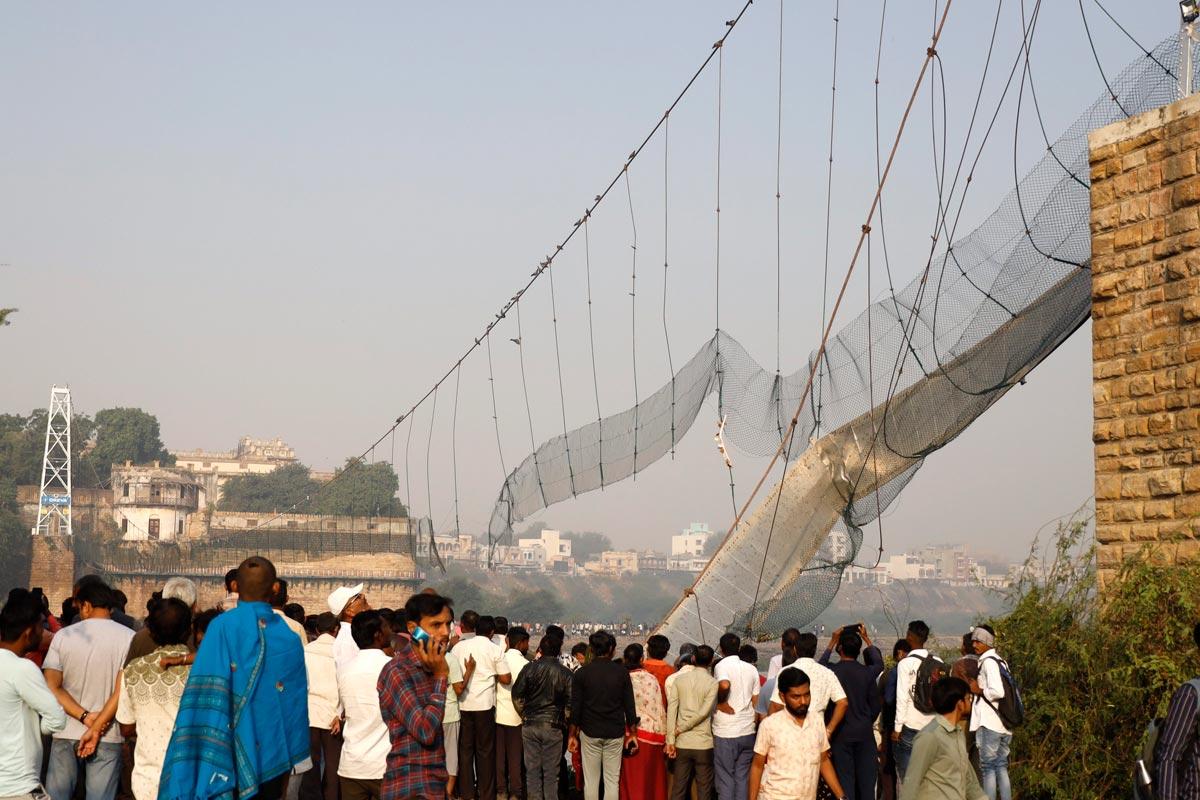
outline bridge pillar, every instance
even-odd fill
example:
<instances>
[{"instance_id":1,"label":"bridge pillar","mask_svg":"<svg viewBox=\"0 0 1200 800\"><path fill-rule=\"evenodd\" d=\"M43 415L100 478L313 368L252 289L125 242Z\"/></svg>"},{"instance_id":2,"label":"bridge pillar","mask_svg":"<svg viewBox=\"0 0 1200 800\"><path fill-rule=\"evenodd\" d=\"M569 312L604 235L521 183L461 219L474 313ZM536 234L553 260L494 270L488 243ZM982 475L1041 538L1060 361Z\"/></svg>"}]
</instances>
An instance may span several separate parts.
<instances>
[{"instance_id":1,"label":"bridge pillar","mask_svg":"<svg viewBox=\"0 0 1200 800\"><path fill-rule=\"evenodd\" d=\"M1200 307L1200 97L1196 95L1097 130L1090 134L1093 324L1096 535L1101 583L1111 578L1123 559L1152 543L1154 557L1170 564L1200 557Z\"/></svg>"},{"instance_id":2,"label":"bridge pillar","mask_svg":"<svg viewBox=\"0 0 1200 800\"><path fill-rule=\"evenodd\" d=\"M71 596L75 575L75 556L72 537L53 533L31 537L30 552L30 572L27 587L41 587L52 604L51 611L57 615L60 601Z\"/></svg>"}]
</instances>

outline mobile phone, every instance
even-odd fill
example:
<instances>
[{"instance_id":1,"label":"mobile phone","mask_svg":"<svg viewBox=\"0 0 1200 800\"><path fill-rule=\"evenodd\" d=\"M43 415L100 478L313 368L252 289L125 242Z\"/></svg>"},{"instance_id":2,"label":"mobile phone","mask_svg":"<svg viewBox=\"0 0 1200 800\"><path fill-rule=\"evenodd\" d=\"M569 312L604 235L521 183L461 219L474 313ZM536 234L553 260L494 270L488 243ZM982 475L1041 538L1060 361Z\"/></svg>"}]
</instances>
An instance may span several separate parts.
<instances>
[{"instance_id":1,"label":"mobile phone","mask_svg":"<svg viewBox=\"0 0 1200 800\"><path fill-rule=\"evenodd\" d=\"M415 642L430 642L430 635L418 625L414 629L412 633L412 640Z\"/></svg>"}]
</instances>

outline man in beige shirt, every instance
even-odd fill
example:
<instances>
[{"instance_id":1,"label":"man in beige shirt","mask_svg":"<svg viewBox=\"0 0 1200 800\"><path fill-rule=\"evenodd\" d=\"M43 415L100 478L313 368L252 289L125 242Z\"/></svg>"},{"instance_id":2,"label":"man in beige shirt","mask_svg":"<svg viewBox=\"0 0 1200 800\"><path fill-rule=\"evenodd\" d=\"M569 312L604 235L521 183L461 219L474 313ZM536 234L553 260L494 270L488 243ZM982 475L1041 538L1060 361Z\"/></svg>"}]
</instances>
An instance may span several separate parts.
<instances>
[{"instance_id":1,"label":"man in beige shirt","mask_svg":"<svg viewBox=\"0 0 1200 800\"><path fill-rule=\"evenodd\" d=\"M705 800L712 797L714 779L713 754L712 715L716 705L718 683L710 673L714 655L713 648L702 644L693 652L694 666L671 676L667 682L666 755L675 760L674 780L670 800L684 800L690 796L690 789L694 778L698 798Z\"/></svg>"},{"instance_id":2,"label":"man in beige shirt","mask_svg":"<svg viewBox=\"0 0 1200 800\"><path fill-rule=\"evenodd\" d=\"M932 700L937 715L915 738L911 759L902 783L901 800L983 800L987 799L967 755L965 736L960 723L970 717L972 706L972 695L966 682L959 678L948 677L933 685Z\"/></svg>"}]
</instances>

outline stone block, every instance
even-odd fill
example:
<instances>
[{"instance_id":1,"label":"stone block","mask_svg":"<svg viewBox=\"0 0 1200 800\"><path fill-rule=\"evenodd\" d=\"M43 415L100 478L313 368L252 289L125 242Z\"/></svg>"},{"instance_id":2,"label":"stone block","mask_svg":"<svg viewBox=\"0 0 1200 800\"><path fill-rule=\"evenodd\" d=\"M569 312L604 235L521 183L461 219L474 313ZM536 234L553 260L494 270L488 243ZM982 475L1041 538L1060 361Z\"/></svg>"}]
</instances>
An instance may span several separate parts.
<instances>
[{"instance_id":1,"label":"stone block","mask_svg":"<svg viewBox=\"0 0 1200 800\"><path fill-rule=\"evenodd\" d=\"M1095 491L1097 500L1114 500L1121 498L1121 478L1117 475L1097 475L1096 480Z\"/></svg>"},{"instance_id":2,"label":"stone block","mask_svg":"<svg viewBox=\"0 0 1200 800\"><path fill-rule=\"evenodd\" d=\"M1181 314L1183 321L1188 322L1194 322L1200 319L1200 297L1193 297L1184 301Z\"/></svg>"},{"instance_id":3,"label":"stone block","mask_svg":"<svg viewBox=\"0 0 1200 800\"><path fill-rule=\"evenodd\" d=\"M1172 187L1172 205L1177 209L1182 208L1200 203L1200 176L1195 176L1179 182ZM1147 213L1149 210L1149 198L1147 198Z\"/></svg>"},{"instance_id":4,"label":"stone block","mask_svg":"<svg viewBox=\"0 0 1200 800\"><path fill-rule=\"evenodd\" d=\"M1175 515L1176 501L1168 500L1155 500L1151 501L1146 501L1143 505L1143 518L1146 520L1166 520L1173 519Z\"/></svg>"},{"instance_id":5,"label":"stone block","mask_svg":"<svg viewBox=\"0 0 1200 800\"><path fill-rule=\"evenodd\" d=\"M1151 474L1148 478L1148 488L1151 496L1158 497L1179 494L1182 490L1182 469L1168 469Z\"/></svg>"},{"instance_id":6,"label":"stone block","mask_svg":"<svg viewBox=\"0 0 1200 800\"><path fill-rule=\"evenodd\" d=\"M1113 504L1111 508L1113 512L1113 518L1115 522L1139 522L1143 520L1143 509L1144 503L1141 501L1126 501Z\"/></svg>"}]
</instances>

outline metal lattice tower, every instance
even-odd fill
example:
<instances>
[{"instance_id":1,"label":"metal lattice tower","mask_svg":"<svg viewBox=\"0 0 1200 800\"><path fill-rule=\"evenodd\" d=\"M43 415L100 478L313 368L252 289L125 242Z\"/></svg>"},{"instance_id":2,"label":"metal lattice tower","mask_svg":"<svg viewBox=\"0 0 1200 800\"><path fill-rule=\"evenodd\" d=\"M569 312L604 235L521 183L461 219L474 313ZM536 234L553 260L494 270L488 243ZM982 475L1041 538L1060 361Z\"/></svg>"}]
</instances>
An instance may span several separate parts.
<instances>
[{"instance_id":1,"label":"metal lattice tower","mask_svg":"<svg viewBox=\"0 0 1200 800\"><path fill-rule=\"evenodd\" d=\"M52 387L48 413L37 523L32 531L33 535L46 535L52 532L53 520L57 520L57 533L72 536L71 510L72 488L71 465L71 432L72 408L70 390L56 385Z\"/></svg>"}]
</instances>

